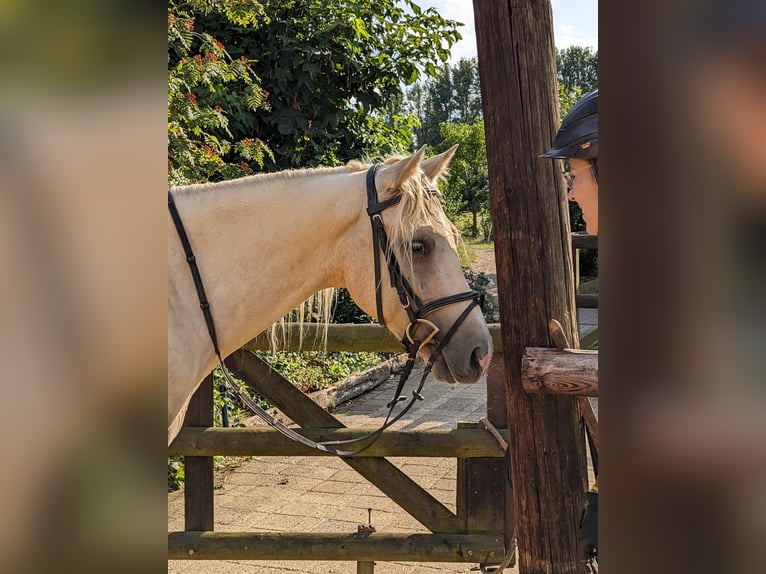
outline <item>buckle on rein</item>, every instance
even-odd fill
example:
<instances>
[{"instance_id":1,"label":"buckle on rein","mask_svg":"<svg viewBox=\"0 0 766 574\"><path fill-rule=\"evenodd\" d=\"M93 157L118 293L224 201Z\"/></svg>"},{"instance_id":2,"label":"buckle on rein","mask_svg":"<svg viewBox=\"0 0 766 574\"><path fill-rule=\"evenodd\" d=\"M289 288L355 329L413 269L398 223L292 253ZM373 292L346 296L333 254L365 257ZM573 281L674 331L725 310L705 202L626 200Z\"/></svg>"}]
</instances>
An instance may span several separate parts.
<instances>
[{"instance_id":1,"label":"buckle on rein","mask_svg":"<svg viewBox=\"0 0 766 574\"><path fill-rule=\"evenodd\" d=\"M434 339L435 336L439 333L440 329L432 322L422 318L418 318L413 322L409 323L405 331L405 334L411 345L415 343L411 330L414 324L417 328L418 323L423 323L432 329L432 332L430 333L420 342L419 347L423 347Z\"/></svg>"}]
</instances>

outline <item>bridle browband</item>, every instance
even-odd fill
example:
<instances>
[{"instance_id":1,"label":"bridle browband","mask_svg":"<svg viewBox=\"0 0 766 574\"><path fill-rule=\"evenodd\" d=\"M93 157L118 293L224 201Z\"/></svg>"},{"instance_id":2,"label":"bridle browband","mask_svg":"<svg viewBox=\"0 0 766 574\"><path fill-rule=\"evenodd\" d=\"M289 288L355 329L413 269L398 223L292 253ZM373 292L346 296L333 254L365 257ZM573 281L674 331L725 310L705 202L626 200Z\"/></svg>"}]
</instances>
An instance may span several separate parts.
<instances>
[{"instance_id":1,"label":"bridle browband","mask_svg":"<svg viewBox=\"0 0 766 574\"><path fill-rule=\"evenodd\" d=\"M421 392L432 366L459 327L474 308L483 303L483 297L473 290L449 296L424 304L417 297L403 274L399 263L389 246L381 215L383 210L400 202L402 196L396 196L379 203L374 179L379 165L375 164L368 171L366 180L367 200L367 212L371 221L373 241L376 304L379 323L385 326L382 305L381 267L380 262L381 253L385 258L389 273L391 287L395 288L410 321L401 342L408 355L407 360L402 370L393 399L387 404L388 412L385 420L381 427L372 433L358 438L339 441L314 442L282 424L263 409L233 381L220 353L214 322L201 277L192 248L170 191L168 193L168 208L178 234L193 279L212 344L227 384L254 413L270 426L288 438L312 448L338 456L354 456L369 448L384 431L404 416L418 400L423 400ZM417 388L413 391L408 403L394 416L396 404L409 399L401 394L414 367L417 354L422 347L430 343L435 344ZM435 339L441 330L425 317L440 308L463 301L471 301L441 339ZM421 324L431 328L431 332L421 339L417 339L417 329ZM361 443L361 447L349 451L337 447Z\"/></svg>"}]
</instances>

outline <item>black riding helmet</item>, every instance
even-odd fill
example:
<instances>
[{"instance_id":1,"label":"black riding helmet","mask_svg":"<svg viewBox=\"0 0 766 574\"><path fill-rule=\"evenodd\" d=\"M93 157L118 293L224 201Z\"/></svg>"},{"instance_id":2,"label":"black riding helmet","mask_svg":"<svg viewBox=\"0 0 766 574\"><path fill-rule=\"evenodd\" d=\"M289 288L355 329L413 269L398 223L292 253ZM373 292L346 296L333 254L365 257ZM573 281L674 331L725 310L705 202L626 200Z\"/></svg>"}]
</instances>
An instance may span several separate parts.
<instances>
[{"instance_id":1,"label":"black riding helmet","mask_svg":"<svg viewBox=\"0 0 766 574\"><path fill-rule=\"evenodd\" d=\"M587 160L593 160L598 158L598 90L594 90L579 100L571 109L564 119L554 140L552 149L538 156L546 158L558 158L562 159L575 158Z\"/></svg>"}]
</instances>

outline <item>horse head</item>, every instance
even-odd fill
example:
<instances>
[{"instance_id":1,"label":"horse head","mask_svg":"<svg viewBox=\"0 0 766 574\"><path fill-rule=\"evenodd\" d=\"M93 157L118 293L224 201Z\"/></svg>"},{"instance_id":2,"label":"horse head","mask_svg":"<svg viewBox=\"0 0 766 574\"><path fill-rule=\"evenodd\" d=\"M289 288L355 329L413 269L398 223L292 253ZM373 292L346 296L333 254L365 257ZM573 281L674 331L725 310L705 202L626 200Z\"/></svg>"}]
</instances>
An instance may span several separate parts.
<instances>
[{"instance_id":1,"label":"horse head","mask_svg":"<svg viewBox=\"0 0 766 574\"><path fill-rule=\"evenodd\" d=\"M444 153L424 160L424 148L409 157L389 159L368 175L368 195L373 176L379 211L373 208L362 212L346 244L345 284L351 295L364 311L376 317L405 344L418 342L420 355L431 364L434 375L440 380L452 383L474 383L485 374L492 356L492 341L485 321L476 303L477 295L470 290L458 258L459 233L444 212L436 182L445 171L456 150L455 146ZM382 245L370 228L376 226L375 217L379 218L385 238ZM378 251L378 273L374 252Z\"/></svg>"}]
</instances>

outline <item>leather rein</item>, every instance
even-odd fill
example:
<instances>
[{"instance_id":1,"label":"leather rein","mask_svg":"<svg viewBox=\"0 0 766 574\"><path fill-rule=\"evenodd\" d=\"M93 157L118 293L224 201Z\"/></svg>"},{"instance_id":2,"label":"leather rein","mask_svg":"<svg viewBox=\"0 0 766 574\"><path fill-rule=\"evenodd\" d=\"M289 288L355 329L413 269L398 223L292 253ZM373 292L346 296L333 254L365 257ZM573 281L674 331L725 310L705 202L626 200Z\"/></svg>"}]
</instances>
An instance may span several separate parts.
<instances>
[{"instance_id":1,"label":"leather rein","mask_svg":"<svg viewBox=\"0 0 766 574\"><path fill-rule=\"evenodd\" d=\"M400 301L410 320L401 342L408 355L400 376L393 399L387 404L388 412L385 420L381 427L372 433L357 438L339 441L314 442L284 425L261 408L232 378L222 359L212 314L196 259L171 192L168 192L168 207L188 263L214 350L227 384L254 413L270 426L286 437L314 449L342 457L354 456L368 449L384 431L404 416L418 400L424 400L421 392L431 368L459 327L475 307L483 304L483 296L472 290L442 298L423 304L415 294L403 273L400 265L389 245L381 215L383 210L400 202L402 196L396 196L382 202L378 201L375 179L378 165L374 164L369 170L366 177L367 211L372 227L377 315L380 324L385 326L382 307L381 254L385 259L389 274L391 287L396 289ZM443 337L437 339L440 329L425 317L442 307L465 301L471 301ZM419 350L428 343L434 343L435 347L427 363L418 385L409 398L403 395L404 386L412 372ZM417 338L417 330L422 325L431 330L421 338ZM394 414L395 406L401 401L409 401L398 413Z\"/></svg>"}]
</instances>

